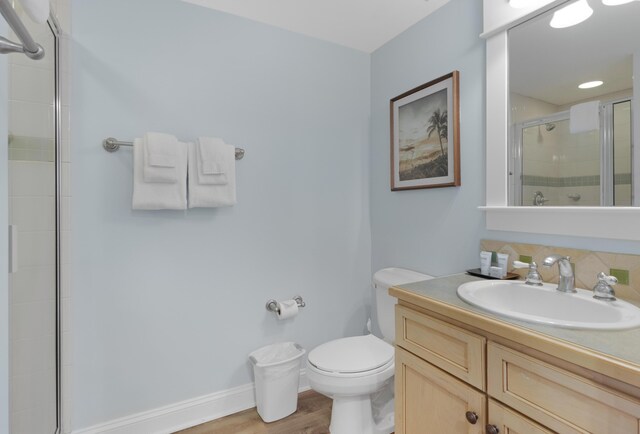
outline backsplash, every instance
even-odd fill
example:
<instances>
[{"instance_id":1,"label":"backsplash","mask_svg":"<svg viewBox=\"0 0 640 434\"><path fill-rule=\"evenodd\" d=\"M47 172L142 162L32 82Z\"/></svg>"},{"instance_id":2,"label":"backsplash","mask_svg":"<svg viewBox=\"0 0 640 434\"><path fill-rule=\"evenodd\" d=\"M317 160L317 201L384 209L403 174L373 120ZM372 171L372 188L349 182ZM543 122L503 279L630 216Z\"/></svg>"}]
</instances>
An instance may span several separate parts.
<instances>
[{"instance_id":1,"label":"backsplash","mask_svg":"<svg viewBox=\"0 0 640 434\"><path fill-rule=\"evenodd\" d=\"M552 254L559 254L569 256L574 267L576 280L576 287L591 289L597 282L596 274L602 271L608 274L615 274L620 282L615 286L616 296L626 300L640 302L640 255L620 254L568 248L544 246L540 245L513 243L495 240L481 240L480 249L484 250L509 254L509 270L522 276L526 276L528 269L513 269L513 260L522 260L527 262L531 259L539 265L538 269L544 281L554 283L558 282L558 266L548 268L541 265L544 258ZM625 276L627 284L624 284Z\"/></svg>"}]
</instances>

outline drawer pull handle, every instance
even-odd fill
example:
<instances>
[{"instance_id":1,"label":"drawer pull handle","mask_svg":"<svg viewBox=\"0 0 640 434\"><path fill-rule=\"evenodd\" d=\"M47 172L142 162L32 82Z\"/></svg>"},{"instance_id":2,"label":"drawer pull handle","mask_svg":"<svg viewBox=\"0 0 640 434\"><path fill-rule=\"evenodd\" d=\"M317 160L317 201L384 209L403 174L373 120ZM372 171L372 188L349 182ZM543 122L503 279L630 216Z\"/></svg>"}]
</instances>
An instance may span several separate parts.
<instances>
[{"instance_id":1,"label":"drawer pull handle","mask_svg":"<svg viewBox=\"0 0 640 434\"><path fill-rule=\"evenodd\" d=\"M467 420L470 424L476 424L478 420L478 416L475 412L471 411L467 411L465 414L465 416Z\"/></svg>"},{"instance_id":2,"label":"drawer pull handle","mask_svg":"<svg viewBox=\"0 0 640 434\"><path fill-rule=\"evenodd\" d=\"M499 430L497 426L493 425L487 425L486 428L486 433L489 434L498 434L499 432Z\"/></svg>"}]
</instances>

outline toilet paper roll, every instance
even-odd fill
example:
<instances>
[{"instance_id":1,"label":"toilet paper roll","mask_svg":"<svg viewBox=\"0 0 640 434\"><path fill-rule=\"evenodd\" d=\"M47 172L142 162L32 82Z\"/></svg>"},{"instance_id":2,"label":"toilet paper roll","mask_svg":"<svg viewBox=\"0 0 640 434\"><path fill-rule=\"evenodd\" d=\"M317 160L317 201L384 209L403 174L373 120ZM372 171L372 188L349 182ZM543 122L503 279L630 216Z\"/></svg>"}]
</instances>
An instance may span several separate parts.
<instances>
[{"instance_id":1,"label":"toilet paper roll","mask_svg":"<svg viewBox=\"0 0 640 434\"><path fill-rule=\"evenodd\" d=\"M285 300L277 303L279 311L277 314L278 319L281 320L293 317L298 314L298 303L294 300Z\"/></svg>"}]
</instances>

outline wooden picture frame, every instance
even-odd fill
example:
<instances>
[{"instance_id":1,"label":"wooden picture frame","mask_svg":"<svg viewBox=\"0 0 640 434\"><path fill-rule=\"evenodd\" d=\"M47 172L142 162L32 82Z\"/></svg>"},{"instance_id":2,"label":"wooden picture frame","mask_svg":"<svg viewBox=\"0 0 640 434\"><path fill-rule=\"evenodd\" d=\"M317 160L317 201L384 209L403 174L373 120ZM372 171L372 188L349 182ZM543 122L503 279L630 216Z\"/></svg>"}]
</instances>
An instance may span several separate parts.
<instances>
[{"instance_id":1,"label":"wooden picture frame","mask_svg":"<svg viewBox=\"0 0 640 434\"><path fill-rule=\"evenodd\" d=\"M455 71L408 91L390 100L391 140L391 191L414 189L461 186L460 164L459 95L459 71Z\"/></svg>"}]
</instances>

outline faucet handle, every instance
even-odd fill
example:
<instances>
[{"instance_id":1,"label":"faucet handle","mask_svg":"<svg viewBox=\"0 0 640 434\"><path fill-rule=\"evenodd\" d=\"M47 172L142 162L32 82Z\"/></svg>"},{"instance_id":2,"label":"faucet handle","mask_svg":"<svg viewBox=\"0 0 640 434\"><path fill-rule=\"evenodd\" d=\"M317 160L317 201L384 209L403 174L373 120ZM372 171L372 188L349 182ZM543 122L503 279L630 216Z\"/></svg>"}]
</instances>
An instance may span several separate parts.
<instances>
[{"instance_id":1,"label":"faucet handle","mask_svg":"<svg viewBox=\"0 0 640 434\"><path fill-rule=\"evenodd\" d=\"M614 276L608 275L603 272L597 274L598 282L593 289L594 293L593 297L596 299L610 301L615 301L616 299L614 290L612 286L618 283L618 279Z\"/></svg>"},{"instance_id":2,"label":"faucet handle","mask_svg":"<svg viewBox=\"0 0 640 434\"><path fill-rule=\"evenodd\" d=\"M526 277L525 284L537 286L542 286L542 278L538 271L536 262L527 263L519 261L513 261L514 268L529 268L529 271Z\"/></svg>"}]
</instances>

